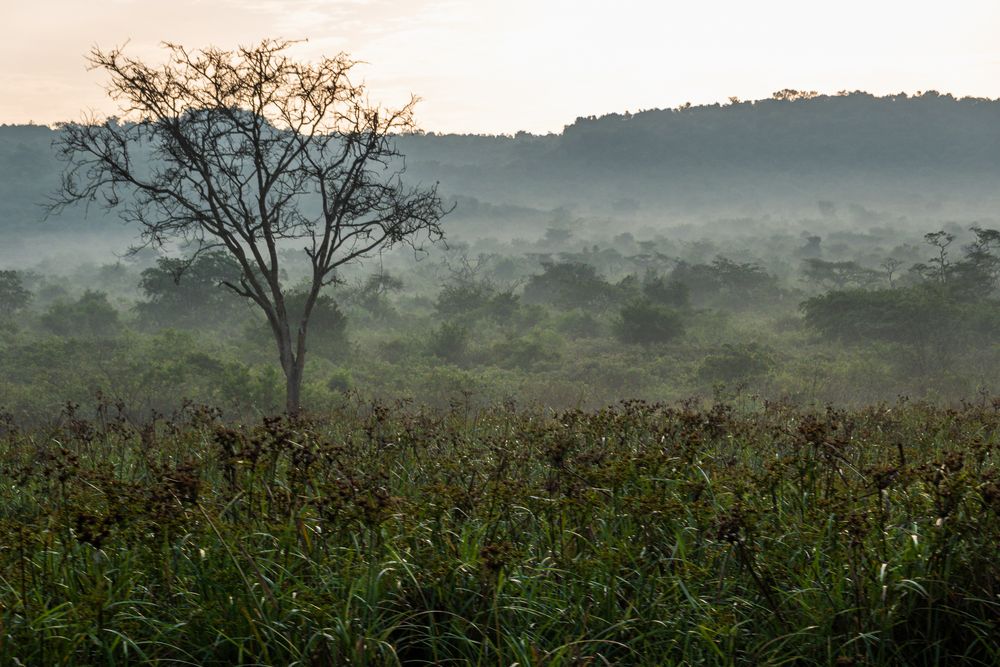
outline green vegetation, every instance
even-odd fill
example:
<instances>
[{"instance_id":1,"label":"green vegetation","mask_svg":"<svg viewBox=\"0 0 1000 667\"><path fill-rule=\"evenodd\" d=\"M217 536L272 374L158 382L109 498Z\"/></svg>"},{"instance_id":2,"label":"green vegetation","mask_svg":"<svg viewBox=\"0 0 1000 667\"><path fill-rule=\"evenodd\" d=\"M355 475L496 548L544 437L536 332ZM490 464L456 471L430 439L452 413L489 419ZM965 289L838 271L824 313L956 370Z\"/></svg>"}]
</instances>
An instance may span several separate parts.
<instances>
[{"instance_id":1,"label":"green vegetation","mask_svg":"<svg viewBox=\"0 0 1000 667\"><path fill-rule=\"evenodd\" d=\"M350 402L324 420L267 419L255 425L224 424L214 411L190 406L172 417L136 424L105 402L87 420L71 405L51 430L20 432L8 418L0 428L0 462L6 482L0 490L0 619L4 632L0 660L6 664L523 664L917 665L994 664L1000 659L1000 565L995 556L1000 533L1000 402L986 402L952 411L904 402L855 411L805 411L777 402L749 412L730 404L665 406L635 402L593 412L520 411L508 405L477 413L460 404L443 411Z\"/></svg>"},{"instance_id":2,"label":"green vegetation","mask_svg":"<svg viewBox=\"0 0 1000 667\"><path fill-rule=\"evenodd\" d=\"M289 381L275 357L275 320L222 286L254 275L223 251L168 244L107 259L136 239L78 211L31 226L34 207L57 187L48 127L0 128L0 575L0 664L458 664L491 665L717 664L916 665L1000 663L1000 465L1000 295L1000 220L995 218L999 100L781 92L772 100L580 119L560 135L499 137L392 135L415 186L441 181L446 245L379 250L376 262L340 264L319 284L298 240L277 237L268 252L267 279L289 322L310 320L300 415L281 418ZM293 185L298 213L320 211L316 193Z\"/></svg>"},{"instance_id":3,"label":"green vegetation","mask_svg":"<svg viewBox=\"0 0 1000 667\"><path fill-rule=\"evenodd\" d=\"M786 399L800 405L834 404L857 407L903 395L947 404L1000 391L1000 311L995 230L972 225L924 235L890 227L876 234L831 232L827 240L790 233L741 239L622 234L600 237L583 221L577 238L553 249L545 232L535 242L482 239L425 255L386 253L381 267L352 267L314 301L303 406L314 414L324 414L351 392L370 400L408 400L440 408L462 399L481 407L512 399L523 405L594 409L629 397L655 401L739 394L751 401ZM192 261L149 253L114 264L4 271L4 311L0 318L0 404L23 424L44 423L67 400L87 405L97 392L123 405L134 420L174 411L186 399L219 407L229 419L257 417L279 411L282 389L269 326L261 314L220 285L235 269L223 255L202 254ZM294 318L303 305L301 276L309 267L288 258L282 280L289 314ZM831 258L817 264L815 251Z\"/></svg>"},{"instance_id":4,"label":"green vegetation","mask_svg":"<svg viewBox=\"0 0 1000 667\"><path fill-rule=\"evenodd\" d=\"M517 221L527 227L545 226L549 209L564 208L662 225L664 218L741 218L767 213L778 223L791 211L795 217L816 213L817 199L825 204L822 213L830 223L840 216L870 226L887 208L913 221L992 218L998 202L995 185L1000 169L1000 100L955 97L937 92L876 96L859 91L831 95L777 96L771 98L578 118L558 134L502 136L452 135L415 133L400 137L399 148L407 157L407 175L417 182L440 182L444 192L461 200L457 213L473 218L486 236ZM0 126L0 226L37 233L38 206L58 188L60 167L50 150L57 133L45 126ZM49 223L72 231L116 228L112 217L74 212ZM558 227L555 233L565 235L567 227Z\"/></svg>"}]
</instances>

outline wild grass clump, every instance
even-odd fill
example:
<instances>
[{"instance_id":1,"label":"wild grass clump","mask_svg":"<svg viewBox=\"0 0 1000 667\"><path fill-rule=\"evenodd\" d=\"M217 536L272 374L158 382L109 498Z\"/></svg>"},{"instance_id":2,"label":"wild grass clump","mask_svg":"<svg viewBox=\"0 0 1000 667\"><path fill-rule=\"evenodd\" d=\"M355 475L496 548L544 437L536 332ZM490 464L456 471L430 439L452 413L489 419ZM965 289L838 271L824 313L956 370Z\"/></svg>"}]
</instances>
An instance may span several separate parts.
<instances>
[{"instance_id":1,"label":"wild grass clump","mask_svg":"<svg viewBox=\"0 0 1000 667\"><path fill-rule=\"evenodd\" d=\"M708 664L926 665L1000 663L1000 467L997 463L1000 404L967 405L956 410L903 402L856 411L810 411L775 402L749 414L726 404L664 406L631 401L597 412L550 413L503 406L477 414L378 404L355 405L325 419L267 419L253 425L228 424L204 407L137 426L105 405L87 420L72 406L52 430L20 431L11 419L0 424L0 664L384 665L449 664L499 665Z\"/></svg>"}]
</instances>

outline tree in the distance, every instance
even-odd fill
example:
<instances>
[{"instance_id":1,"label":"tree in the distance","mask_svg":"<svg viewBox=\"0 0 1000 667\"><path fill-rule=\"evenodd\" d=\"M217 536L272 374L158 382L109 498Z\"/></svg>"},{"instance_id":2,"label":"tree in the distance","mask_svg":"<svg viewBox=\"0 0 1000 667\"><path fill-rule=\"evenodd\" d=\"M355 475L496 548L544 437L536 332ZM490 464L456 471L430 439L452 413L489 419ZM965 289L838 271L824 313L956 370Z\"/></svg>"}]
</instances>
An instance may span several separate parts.
<instances>
[{"instance_id":1,"label":"tree in the distance","mask_svg":"<svg viewBox=\"0 0 1000 667\"><path fill-rule=\"evenodd\" d=\"M674 310L647 300L634 300L627 303L621 308L620 315L615 324L616 335L623 342L633 344L652 345L668 342L682 335L684 331L684 324L680 315Z\"/></svg>"},{"instance_id":2,"label":"tree in the distance","mask_svg":"<svg viewBox=\"0 0 1000 667\"><path fill-rule=\"evenodd\" d=\"M228 281L238 281L242 272L238 263L225 251L211 251L202 253L191 261L183 258L162 257L157 260L156 265L142 271L139 286L147 299L136 305L136 310L144 324L160 327L182 327L193 328L231 325L236 316L245 313L245 305L241 299L227 290L220 290L219 286Z\"/></svg>"},{"instance_id":3,"label":"tree in the distance","mask_svg":"<svg viewBox=\"0 0 1000 667\"><path fill-rule=\"evenodd\" d=\"M58 301L52 304L40 318L41 325L47 332L64 337L107 338L113 337L120 332L121 327L117 310L109 301L106 293L87 289L81 297L74 301Z\"/></svg>"},{"instance_id":4,"label":"tree in the distance","mask_svg":"<svg viewBox=\"0 0 1000 667\"><path fill-rule=\"evenodd\" d=\"M0 320L11 318L28 304L31 299L31 294L24 286L20 275L16 271L8 270L0 270Z\"/></svg>"},{"instance_id":5,"label":"tree in the distance","mask_svg":"<svg viewBox=\"0 0 1000 667\"><path fill-rule=\"evenodd\" d=\"M67 164L60 191L51 204L53 212L77 202L96 202L119 209L124 220L139 226L144 244L184 246L195 257L207 250L222 249L239 264L240 276L224 285L262 309L270 325L286 380L286 409L298 413L310 318L324 287L336 280L336 268L401 243L413 246L442 237L440 221L446 211L434 187L409 189L402 184L403 161L393 137L412 130L415 99L395 111L368 104L365 88L349 78L356 62L343 54L309 65L288 57L289 42L271 40L231 51L209 48L195 52L168 43L166 64L156 67L124 55L120 49L91 51L89 63L110 76L110 95L119 103L123 118L62 125L57 148ZM302 308L292 309L287 302L292 287L281 282L283 250L302 247L310 268Z\"/></svg>"}]
</instances>

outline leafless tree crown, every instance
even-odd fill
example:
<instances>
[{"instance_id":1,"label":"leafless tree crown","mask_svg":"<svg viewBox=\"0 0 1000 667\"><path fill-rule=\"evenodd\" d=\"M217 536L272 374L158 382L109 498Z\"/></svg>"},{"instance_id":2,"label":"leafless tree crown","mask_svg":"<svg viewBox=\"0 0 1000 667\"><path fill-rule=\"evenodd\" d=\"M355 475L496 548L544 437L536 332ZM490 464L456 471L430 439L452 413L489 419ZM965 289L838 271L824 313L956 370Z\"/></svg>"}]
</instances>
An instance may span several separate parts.
<instances>
[{"instance_id":1,"label":"leafless tree crown","mask_svg":"<svg viewBox=\"0 0 1000 667\"><path fill-rule=\"evenodd\" d=\"M395 135L413 130L414 99L394 111L369 103L364 86L350 79L356 61L343 54L306 65L288 56L289 41L268 40L252 47L190 51L176 44L165 44L168 56L164 65L152 66L125 55L121 49L91 51L89 63L110 76L109 93L119 104L121 117L62 125L58 148L67 165L60 192L51 203L52 212L82 201L119 209L124 219L139 226L143 244L180 243L195 252L224 246L242 266L243 278L226 286L263 308L278 340L290 341L297 324L300 352L304 352L305 327L320 290L335 279L337 267L399 243L414 245L441 238L440 220L446 212L434 187L409 189L399 179L406 165L394 142ZM290 323L280 280L279 250L299 242L311 264L311 279L301 321Z\"/></svg>"}]
</instances>

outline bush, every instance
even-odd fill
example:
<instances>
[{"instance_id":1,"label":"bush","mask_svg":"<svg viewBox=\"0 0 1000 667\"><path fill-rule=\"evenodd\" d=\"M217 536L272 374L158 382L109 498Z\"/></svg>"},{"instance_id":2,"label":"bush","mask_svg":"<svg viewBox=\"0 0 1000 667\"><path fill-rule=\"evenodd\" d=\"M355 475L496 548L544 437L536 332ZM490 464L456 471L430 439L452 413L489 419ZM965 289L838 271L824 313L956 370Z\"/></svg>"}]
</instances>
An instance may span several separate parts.
<instances>
[{"instance_id":1,"label":"bush","mask_svg":"<svg viewBox=\"0 0 1000 667\"><path fill-rule=\"evenodd\" d=\"M309 322L309 337L310 349L326 359L343 359L349 354L349 342L346 334L347 318L336 302L328 295L322 294L317 297ZM306 292L295 292L286 297L286 306L295 323L300 317L305 305Z\"/></svg>"},{"instance_id":2,"label":"bush","mask_svg":"<svg viewBox=\"0 0 1000 667\"><path fill-rule=\"evenodd\" d=\"M106 293L88 290L75 302L56 302L41 316L41 324L48 332L65 337L109 337L118 333L120 328L118 311L109 303Z\"/></svg>"},{"instance_id":3,"label":"bush","mask_svg":"<svg viewBox=\"0 0 1000 667\"><path fill-rule=\"evenodd\" d=\"M769 350L756 343L734 345L726 344L718 351L705 357L702 361L697 372L699 379L711 382L738 382L762 376L769 372L774 365L773 356Z\"/></svg>"},{"instance_id":4,"label":"bush","mask_svg":"<svg viewBox=\"0 0 1000 667\"><path fill-rule=\"evenodd\" d=\"M467 351L470 334L468 328L458 322L447 321L434 331L429 344L430 352L435 356L453 362L457 362L464 359Z\"/></svg>"},{"instance_id":5,"label":"bush","mask_svg":"<svg viewBox=\"0 0 1000 667\"><path fill-rule=\"evenodd\" d=\"M478 315L483 306L493 297L493 291L486 283L475 281L450 282L444 286L438 296L435 305L436 312L443 317L467 316L474 313Z\"/></svg>"},{"instance_id":6,"label":"bush","mask_svg":"<svg viewBox=\"0 0 1000 667\"><path fill-rule=\"evenodd\" d=\"M616 323L616 334L621 341L626 343L647 345L668 342L682 335L684 328L681 316L675 310L644 300L636 300L627 304L621 309L619 319Z\"/></svg>"},{"instance_id":7,"label":"bush","mask_svg":"<svg viewBox=\"0 0 1000 667\"><path fill-rule=\"evenodd\" d=\"M644 278L642 285L642 292L644 297L651 302L672 308L685 309L690 306L690 290L688 286L678 280L668 280L649 271Z\"/></svg>"},{"instance_id":8,"label":"bush","mask_svg":"<svg viewBox=\"0 0 1000 667\"><path fill-rule=\"evenodd\" d=\"M700 305L714 305L736 310L743 310L752 305L771 303L780 297L781 291L778 286L777 279L757 263L738 263L720 255L710 264L689 264L681 261L671 273L671 279L667 286L676 283L684 287L683 297L679 287L670 289L676 292L670 298L689 299Z\"/></svg>"},{"instance_id":9,"label":"bush","mask_svg":"<svg viewBox=\"0 0 1000 667\"><path fill-rule=\"evenodd\" d=\"M16 271L0 271L0 321L10 318L28 304L31 298L31 294L23 285L21 277Z\"/></svg>"},{"instance_id":10,"label":"bush","mask_svg":"<svg viewBox=\"0 0 1000 667\"><path fill-rule=\"evenodd\" d=\"M332 391L343 392L349 391L354 385L353 376L349 370L340 368L334 371L331 375L327 383L327 388Z\"/></svg>"},{"instance_id":11,"label":"bush","mask_svg":"<svg viewBox=\"0 0 1000 667\"><path fill-rule=\"evenodd\" d=\"M507 322L516 316L520 306L520 297L509 290L500 291L486 281L457 281L445 285L437 297L435 308L439 315L446 318L461 317L466 320L477 320L483 318L488 318L501 323Z\"/></svg>"},{"instance_id":12,"label":"bush","mask_svg":"<svg viewBox=\"0 0 1000 667\"><path fill-rule=\"evenodd\" d=\"M566 313L559 318L556 323L557 330L573 339L586 339L599 337L604 333L602 323L595 315L589 312L577 309Z\"/></svg>"},{"instance_id":13,"label":"bush","mask_svg":"<svg viewBox=\"0 0 1000 667\"><path fill-rule=\"evenodd\" d=\"M556 361L560 358L558 337L550 333L546 336L527 336L506 340L495 346L492 351L492 355L498 365L509 368L518 368L530 371L538 365L543 363Z\"/></svg>"},{"instance_id":14,"label":"bush","mask_svg":"<svg viewBox=\"0 0 1000 667\"><path fill-rule=\"evenodd\" d=\"M565 308L582 308L598 306L608 302L614 297L616 291L614 287L597 274L596 268L591 265L576 262L546 263L542 274L531 276L525 286L523 297L527 303L545 303Z\"/></svg>"},{"instance_id":15,"label":"bush","mask_svg":"<svg viewBox=\"0 0 1000 667\"><path fill-rule=\"evenodd\" d=\"M928 344L953 344L969 340L995 339L1000 311L993 302L966 304L951 299L945 291L926 286L904 289L863 290L859 289L835 291L809 299L801 305L807 325L826 338L851 343L882 341L911 345Z\"/></svg>"},{"instance_id":16,"label":"bush","mask_svg":"<svg viewBox=\"0 0 1000 667\"><path fill-rule=\"evenodd\" d=\"M143 270L139 285L148 300L135 306L141 321L146 325L160 327L202 328L228 324L245 312L247 307L246 300L221 284L226 281L237 285L242 273L239 264L224 251L203 253L193 260L174 258L159 258L156 266Z\"/></svg>"},{"instance_id":17,"label":"bush","mask_svg":"<svg viewBox=\"0 0 1000 667\"><path fill-rule=\"evenodd\" d=\"M310 352L329 360L340 360L345 358L351 353L347 332L348 318L333 298L325 294L320 294L315 302L308 325L308 348ZM244 331L244 335L252 342L264 348L270 349L274 342L272 330L263 318L256 314ZM296 291L288 294L285 301L292 328L296 327L304 308L307 293Z\"/></svg>"}]
</instances>

